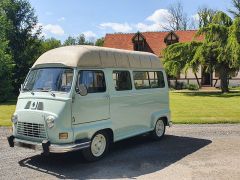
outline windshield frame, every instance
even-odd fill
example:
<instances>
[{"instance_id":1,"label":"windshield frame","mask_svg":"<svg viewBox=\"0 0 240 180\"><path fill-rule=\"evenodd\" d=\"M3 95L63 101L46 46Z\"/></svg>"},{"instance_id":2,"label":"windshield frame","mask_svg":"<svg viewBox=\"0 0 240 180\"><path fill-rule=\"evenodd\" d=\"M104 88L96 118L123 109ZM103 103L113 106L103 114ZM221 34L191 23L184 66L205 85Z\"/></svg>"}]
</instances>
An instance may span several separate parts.
<instances>
[{"instance_id":1,"label":"windshield frame","mask_svg":"<svg viewBox=\"0 0 240 180\"><path fill-rule=\"evenodd\" d=\"M22 84L20 92L22 93L29 92L33 93L34 92L52 92L56 93L67 94L71 93L72 90L74 85L75 69L72 67L62 67L54 66L52 67L46 67L30 68L30 69L25 79L23 84ZM73 75L70 89L69 91L63 91L47 90L43 90L45 89L41 90L42 89L36 90L38 89L32 90L34 89L30 90L24 90L24 88L30 77L31 72L35 70L44 69L55 69L53 68L60 69L67 69L72 70Z\"/></svg>"}]
</instances>

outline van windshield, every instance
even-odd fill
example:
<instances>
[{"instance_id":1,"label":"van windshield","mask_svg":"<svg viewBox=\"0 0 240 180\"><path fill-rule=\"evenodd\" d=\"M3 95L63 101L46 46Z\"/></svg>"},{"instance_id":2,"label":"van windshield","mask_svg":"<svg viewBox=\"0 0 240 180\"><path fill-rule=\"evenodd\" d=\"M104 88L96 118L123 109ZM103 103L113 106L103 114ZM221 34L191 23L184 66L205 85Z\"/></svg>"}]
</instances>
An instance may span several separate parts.
<instances>
[{"instance_id":1,"label":"van windshield","mask_svg":"<svg viewBox=\"0 0 240 180\"><path fill-rule=\"evenodd\" d=\"M38 68L40 69L35 69L31 70L27 78L26 79L22 90L25 91L46 91L46 92L50 91L69 92L71 88L72 84L73 76L73 69L65 68Z\"/></svg>"}]
</instances>

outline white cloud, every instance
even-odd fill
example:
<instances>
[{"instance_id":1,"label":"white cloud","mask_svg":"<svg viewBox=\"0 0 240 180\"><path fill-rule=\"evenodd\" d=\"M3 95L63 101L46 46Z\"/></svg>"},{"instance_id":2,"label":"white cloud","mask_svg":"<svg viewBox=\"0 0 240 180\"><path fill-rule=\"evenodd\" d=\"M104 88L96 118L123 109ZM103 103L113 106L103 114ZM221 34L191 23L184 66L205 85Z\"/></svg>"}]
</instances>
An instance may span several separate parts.
<instances>
[{"instance_id":1,"label":"white cloud","mask_svg":"<svg viewBox=\"0 0 240 180\"><path fill-rule=\"evenodd\" d=\"M148 21L144 23L140 23L136 24L136 28L140 31L160 31L165 30L164 27L168 27L168 21L171 16L171 15L167 9L159 9L155 11L154 10L153 14L146 18L145 21Z\"/></svg>"},{"instance_id":2,"label":"white cloud","mask_svg":"<svg viewBox=\"0 0 240 180\"><path fill-rule=\"evenodd\" d=\"M60 36L64 35L64 31L62 27L60 25L54 24L56 25L52 24L48 24L46 25L42 25L43 33L47 34L49 33Z\"/></svg>"},{"instance_id":3,"label":"white cloud","mask_svg":"<svg viewBox=\"0 0 240 180\"><path fill-rule=\"evenodd\" d=\"M67 19L64 17L62 17L57 20L60 22L65 21Z\"/></svg>"},{"instance_id":4,"label":"white cloud","mask_svg":"<svg viewBox=\"0 0 240 180\"><path fill-rule=\"evenodd\" d=\"M171 16L171 15L167 9L159 9L157 10L153 13L153 14L146 18L146 20L154 22L155 24L159 23L157 24L165 24L169 21L168 20Z\"/></svg>"},{"instance_id":5,"label":"white cloud","mask_svg":"<svg viewBox=\"0 0 240 180\"><path fill-rule=\"evenodd\" d=\"M90 31L86 31L81 34L84 34L85 38L90 41L93 42L96 40L97 36L94 32Z\"/></svg>"},{"instance_id":6,"label":"white cloud","mask_svg":"<svg viewBox=\"0 0 240 180\"><path fill-rule=\"evenodd\" d=\"M198 14L194 14L196 15L192 15L192 19L197 22L198 22L200 18Z\"/></svg>"},{"instance_id":7,"label":"white cloud","mask_svg":"<svg viewBox=\"0 0 240 180\"><path fill-rule=\"evenodd\" d=\"M137 30L140 31L144 32L149 31L158 31L163 30L162 26L161 25L156 23L157 24L152 24L148 25L150 24L138 23L136 26Z\"/></svg>"},{"instance_id":8,"label":"white cloud","mask_svg":"<svg viewBox=\"0 0 240 180\"><path fill-rule=\"evenodd\" d=\"M109 28L116 32L129 32L133 30L133 29L128 23L124 23L120 24L122 23L118 23L106 22L108 23L104 23L100 24L100 28L102 29L106 29Z\"/></svg>"},{"instance_id":9,"label":"white cloud","mask_svg":"<svg viewBox=\"0 0 240 180\"><path fill-rule=\"evenodd\" d=\"M98 36L93 32L91 31L87 31L82 33L84 34L86 38L90 38L94 37L94 38Z\"/></svg>"}]
</instances>

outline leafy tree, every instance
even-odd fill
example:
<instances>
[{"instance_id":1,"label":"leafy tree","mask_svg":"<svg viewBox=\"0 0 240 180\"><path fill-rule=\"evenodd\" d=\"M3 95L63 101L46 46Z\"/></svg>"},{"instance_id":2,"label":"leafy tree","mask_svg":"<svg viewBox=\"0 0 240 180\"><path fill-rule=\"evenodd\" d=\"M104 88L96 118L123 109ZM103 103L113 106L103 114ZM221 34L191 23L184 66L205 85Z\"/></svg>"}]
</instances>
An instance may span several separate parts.
<instances>
[{"instance_id":1,"label":"leafy tree","mask_svg":"<svg viewBox=\"0 0 240 180\"><path fill-rule=\"evenodd\" d=\"M85 36L84 34L80 34L78 37L74 37L70 36L66 39L63 45L65 46L74 45L94 45L94 43L89 41L86 41Z\"/></svg>"},{"instance_id":2,"label":"leafy tree","mask_svg":"<svg viewBox=\"0 0 240 180\"><path fill-rule=\"evenodd\" d=\"M178 43L168 46L164 51L164 59L163 61L165 69L168 75L176 77L178 77L176 76L182 72L186 74L189 69L193 69L192 70L197 80L199 87L201 86L199 80L199 78L197 76L197 71L198 73L200 63L196 61L197 62L192 62L193 59L197 50L200 46L203 43L192 41L194 42L186 43Z\"/></svg>"},{"instance_id":3,"label":"leafy tree","mask_svg":"<svg viewBox=\"0 0 240 180\"><path fill-rule=\"evenodd\" d=\"M4 14L0 14L0 102L6 101L12 93L12 82L11 80L12 76L12 72L13 64L11 55L7 53L7 50L8 42L5 38L5 32L9 25Z\"/></svg>"},{"instance_id":4,"label":"leafy tree","mask_svg":"<svg viewBox=\"0 0 240 180\"><path fill-rule=\"evenodd\" d=\"M212 23L213 18L216 13L216 11L212 9L211 9L204 7L206 8L201 8L199 9L197 15L198 13L199 21L199 28L205 27L209 24Z\"/></svg>"},{"instance_id":5,"label":"leafy tree","mask_svg":"<svg viewBox=\"0 0 240 180\"><path fill-rule=\"evenodd\" d=\"M201 47L199 47L194 57L193 61L202 62L200 63L207 67L207 72L211 72L215 71L220 73L221 85L222 92L229 92L228 85L228 79L232 73L239 69L240 65L239 51L240 45L239 36L240 32L239 25L239 17L233 23L231 18L226 14L222 12L217 12L213 19L213 22L207 26L202 28L198 31L198 35L204 35L205 38Z\"/></svg>"},{"instance_id":6,"label":"leafy tree","mask_svg":"<svg viewBox=\"0 0 240 180\"><path fill-rule=\"evenodd\" d=\"M77 43L76 44L76 39L74 37L70 36L64 41L63 45L65 46L76 45Z\"/></svg>"},{"instance_id":7,"label":"leafy tree","mask_svg":"<svg viewBox=\"0 0 240 180\"><path fill-rule=\"evenodd\" d=\"M185 72L191 67L196 77L196 73L200 65L205 66L207 71L211 73L214 71L220 73L221 86L222 92L228 92L228 78L233 74L239 71L240 65L240 18L236 18L234 21L226 14L222 12L217 12L213 17L212 22L201 28L197 31L197 36L202 35L205 37L202 43L193 42L189 43L180 43L174 44L168 47L164 51L164 65L168 73L175 76L181 72Z\"/></svg>"},{"instance_id":8,"label":"leafy tree","mask_svg":"<svg viewBox=\"0 0 240 180\"><path fill-rule=\"evenodd\" d=\"M5 15L9 23L9 27L6 32L6 38L9 42L8 47L8 52L12 54L15 65L13 72L13 84L16 95L21 83L23 83L25 77L33 63L40 53L40 48L39 50L40 43L39 36L42 29L37 29L37 18L34 13L34 9L31 7L30 3L26 0L0 0L0 13Z\"/></svg>"},{"instance_id":9,"label":"leafy tree","mask_svg":"<svg viewBox=\"0 0 240 180\"><path fill-rule=\"evenodd\" d=\"M104 38L100 38L96 40L95 45L96 46L103 46L104 44Z\"/></svg>"},{"instance_id":10,"label":"leafy tree","mask_svg":"<svg viewBox=\"0 0 240 180\"><path fill-rule=\"evenodd\" d=\"M240 17L240 0L232 0L232 3L234 7L234 10L230 9L229 8L229 12L233 15L235 16L233 17Z\"/></svg>"},{"instance_id":11,"label":"leafy tree","mask_svg":"<svg viewBox=\"0 0 240 180\"><path fill-rule=\"evenodd\" d=\"M51 39L42 40L41 45L42 51L41 49L42 53L43 53L49 50L60 47L61 45L61 41L54 38L49 38Z\"/></svg>"}]
</instances>

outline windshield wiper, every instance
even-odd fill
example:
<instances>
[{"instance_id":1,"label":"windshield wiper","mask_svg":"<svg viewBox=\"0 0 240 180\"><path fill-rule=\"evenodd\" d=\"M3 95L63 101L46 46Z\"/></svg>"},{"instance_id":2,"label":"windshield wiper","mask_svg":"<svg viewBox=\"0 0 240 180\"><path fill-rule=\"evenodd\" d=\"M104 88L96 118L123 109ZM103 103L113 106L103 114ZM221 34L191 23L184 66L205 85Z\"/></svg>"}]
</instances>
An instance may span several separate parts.
<instances>
[{"instance_id":1,"label":"windshield wiper","mask_svg":"<svg viewBox=\"0 0 240 180\"><path fill-rule=\"evenodd\" d=\"M53 93L51 88L46 89L42 88L38 88L36 89L41 91L39 92L50 92L50 93L54 98L55 96L55 94Z\"/></svg>"}]
</instances>

